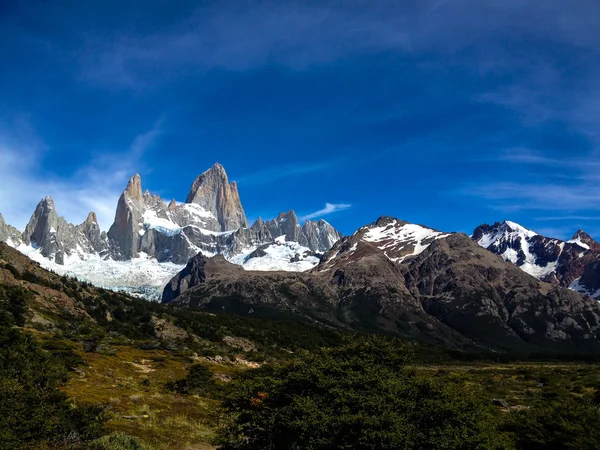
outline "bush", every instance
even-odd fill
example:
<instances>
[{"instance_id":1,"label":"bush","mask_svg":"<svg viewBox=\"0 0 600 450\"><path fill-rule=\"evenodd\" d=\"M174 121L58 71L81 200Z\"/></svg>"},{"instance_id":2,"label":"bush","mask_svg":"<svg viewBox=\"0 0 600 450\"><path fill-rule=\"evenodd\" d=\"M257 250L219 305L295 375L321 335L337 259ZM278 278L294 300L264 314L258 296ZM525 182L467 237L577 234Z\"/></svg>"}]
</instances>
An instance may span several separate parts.
<instances>
[{"instance_id":1,"label":"bush","mask_svg":"<svg viewBox=\"0 0 600 450\"><path fill-rule=\"evenodd\" d=\"M89 447L90 450L152 450L152 447L142 443L136 438L127 435L116 433L111 435L103 437L91 443Z\"/></svg>"},{"instance_id":2,"label":"bush","mask_svg":"<svg viewBox=\"0 0 600 450\"><path fill-rule=\"evenodd\" d=\"M502 429L512 435L517 450L592 450L600 448L600 409L590 402L565 395L557 402L550 404L540 404L528 410L510 413Z\"/></svg>"},{"instance_id":3,"label":"bush","mask_svg":"<svg viewBox=\"0 0 600 450\"><path fill-rule=\"evenodd\" d=\"M198 364L194 364L190 368L188 373L185 378L165 384L166 389L177 393L189 395L197 395L208 396L214 393L216 389L216 385L214 377L209 368L204 365Z\"/></svg>"},{"instance_id":4,"label":"bush","mask_svg":"<svg viewBox=\"0 0 600 450\"><path fill-rule=\"evenodd\" d=\"M368 337L341 348L321 351L298 362L251 371L232 383L230 392L222 405L227 416L225 425L219 432L216 442L222 450L281 449L484 449L505 448L501 437L495 428L493 411L478 401L464 385L441 374L426 377L418 375L406 365L410 355L408 346L376 337Z\"/></svg>"}]
</instances>

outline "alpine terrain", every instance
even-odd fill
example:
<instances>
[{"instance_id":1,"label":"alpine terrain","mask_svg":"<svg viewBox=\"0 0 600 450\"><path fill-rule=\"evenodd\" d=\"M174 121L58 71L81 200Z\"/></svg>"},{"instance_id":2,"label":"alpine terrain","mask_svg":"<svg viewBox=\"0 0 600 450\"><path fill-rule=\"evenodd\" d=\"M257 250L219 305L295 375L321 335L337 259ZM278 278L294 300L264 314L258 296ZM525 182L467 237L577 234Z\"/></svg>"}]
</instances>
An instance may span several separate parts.
<instances>
[{"instance_id":1,"label":"alpine terrain","mask_svg":"<svg viewBox=\"0 0 600 450\"><path fill-rule=\"evenodd\" d=\"M180 203L173 199L168 204L160 197L143 190L140 176L136 174L129 181L117 204L114 223L107 232L100 230L95 213L91 212L82 224L72 225L59 215L51 197L40 200L23 233L6 224L0 215L0 239L57 273L71 275L104 287L126 290L157 299L165 283L184 266L190 258L201 252L204 256L223 255L230 261L253 270L268 270L301 271L310 269L320 262L319 256L328 250L342 235L325 221L306 221L301 225L293 210L279 214L277 218L265 221L260 218L249 227L235 182L229 182L225 169L217 163L193 181L185 202Z\"/></svg>"},{"instance_id":2,"label":"alpine terrain","mask_svg":"<svg viewBox=\"0 0 600 450\"><path fill-rule=\"evenodd\" d=\"M600 299L600 244L582 230L577 231L571 239L567 241L549 238L536 233L514 222L506 221L490 225L485 224L476 228L471 238L485 248L501 256L506 260L516 265L525 271L541 280L558 286L567 287L594 297Z\"/></svg>"},{"instance_id":3,"label":"alpine terrain","mask_svg":"<svg viewBox=\"0 0 600 450\"><path fill-rule=\"evenodd\" d=\"M210 257L200 254L191 259L185 268L168 283L163 294L163 302L207 310L268 317L293 318L335 327L374 332L383 332L428 342L462 348L519 350L540 348L561 351L600 351L600 307L597 301L566 288L541 281L479 245L464 234L442 232L388 217L382 217L377 221L338 241L323 257L317 266L305 273L247 271L220 256Z\"/></svg>"}]
</instances>

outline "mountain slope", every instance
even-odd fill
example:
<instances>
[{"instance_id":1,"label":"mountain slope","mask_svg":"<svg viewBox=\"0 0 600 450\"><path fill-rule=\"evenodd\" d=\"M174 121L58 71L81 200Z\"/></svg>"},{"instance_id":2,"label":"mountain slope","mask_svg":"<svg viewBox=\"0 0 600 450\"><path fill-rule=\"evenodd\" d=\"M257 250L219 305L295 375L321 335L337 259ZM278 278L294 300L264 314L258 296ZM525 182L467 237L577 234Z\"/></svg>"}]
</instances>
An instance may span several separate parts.
<instances>
[{"instance_id":1,"label":"mountain slope","mask_svg":"<svg viewBox=\"0 0 600 450\"><path fill-rule=\"evenodd\" d=\"M473 240L483 247L501 256L507 261L512 262L528 273L544 281L560 286L573 288L581 292L600 298L600 293L594 288L600 281L593 275L594 271L590 268L600 259L600 245L581 229L567 242L542 236L514 222L507 221L490 225L482 225L476 228L472 236ZM589 265L585 279L580 280Z\"/></svg>"},{"instance_id":2,"label":"mountain slope","mask_svg":"<svg viewBox=\"0 0 600 450\"><path fill-rule=\"evenodd\" d=\"M199 255L192 259L182 274L173 278L163 293L163 301L208 310L223 310L244 315L293 316L334 326L372 332L386 332L405 337L465 348L530 349L600 351L600 306L594 301L569 290L541 282L479 246L465 235L443 233L390 218L382 218L376 222L360 229L354 235L341 239L323 258L322 263L309 272L288 274L225 270L218 264Z\"/></svg>"}]
</instances>

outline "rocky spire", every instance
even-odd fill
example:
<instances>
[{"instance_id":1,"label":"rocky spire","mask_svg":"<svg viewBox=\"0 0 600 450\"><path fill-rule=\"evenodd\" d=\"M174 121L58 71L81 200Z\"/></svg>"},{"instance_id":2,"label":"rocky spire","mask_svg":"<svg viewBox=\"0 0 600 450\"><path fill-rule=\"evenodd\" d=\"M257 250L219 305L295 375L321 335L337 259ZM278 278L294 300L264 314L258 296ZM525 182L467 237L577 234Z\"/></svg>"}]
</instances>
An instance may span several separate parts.
<instances>
[{"instance_id":1,"label":"rocky spire","mask_svg":"<svg viewBox=\"0 0 600 450\"><path fill-rule=\"evenodd\" d=\"M131 177L123 194L129 198L135 200L142 200L143 197L142 192L141 182L141 178L139 174L136 174L132 177Z\"/></svg>"},{"instance_id":2,"label":"rocky spire","mask_svg":"<svg viewBox=\"0 0 600 450\"><path fill-rule=\"evenodd\" d=\"M177 207L177 204L175 199L173 198L170 202L168 206L168 210L170 211L174 211Z\"/></svg>"},{"instance_id":3,"label":"rocky spire","mask_svg":"<svg viewBox=\"0 0 600 450\"><path fill-rule=\"evenodd\" d=\"M121 259L129 259L138 256L138 252L140 237L140 223L145 212L144 199L142 192L140 175L136 173L129 181L118 202L115 216L115 220L108 232L108 237L116 248L113 249L114 256Z\"/></svg>"},{"instance_id":4,"label":"rocky spire","mask_svg":"<svg viewBox=\"0 0 600 450\"><path fill-rule=\"evenodd\" d=\"M86 226L87 227L97 226L97 217L95 213L96 212L91 211L88 215L86 219L82 225Z\"/></svg>"},{"instance_id":5,"label":"rocky spire","mask_svg":"<svg viewBox=\"0 0 600 450\"><path fill-rule=\"evenodd\" d=\"M192 185L185 203L194 203L199 205L212 213L219 223L221 227L221 231L226 231L249 227L247 221L239 196L236 182L229 183L227 175L222 165L216 163L207 171L198 176Z\"/></svg>"},{"instance_id":6,"label":"rocky spire","mask_svg":"<svg viewBox=\"0 0 600 450\"><path fill-rule=\"evenodd\" d=\"M22 240L21 233L14 227L6 223L1 213L0 215L0 242L5 242L9 241L13 244L16 245L20 244Z\"/></svg>"},{"instance_id":7,"label":"rocky spire","mask_svg":"<svg viewBox=\"0 0 600 450\"><path fill-rule=\"evenodd\" d=\"M38 204L25 229L23 236L23 241L27 244L35 244L44 247L48 240L56 233L58 226L58 216L56 212L54 203L52 197L44 197ZM54 251L49 250L45 253L54 253L55 249L53 247Z\"/></svg>"},{"instance_id":8,"label":"rocky spire","mask_svg":"<svg viewBox=\"0 0 600 450\"><path fill-rule=\"evenodd\" d=\"M274 219L264 223L274 239L275 238L285 234L287 241L294 241L299 242L299 238L301 234L301 230L298 219L294 211L290 209L290 211L281 213Z\"/></svg>"}]
</instances>

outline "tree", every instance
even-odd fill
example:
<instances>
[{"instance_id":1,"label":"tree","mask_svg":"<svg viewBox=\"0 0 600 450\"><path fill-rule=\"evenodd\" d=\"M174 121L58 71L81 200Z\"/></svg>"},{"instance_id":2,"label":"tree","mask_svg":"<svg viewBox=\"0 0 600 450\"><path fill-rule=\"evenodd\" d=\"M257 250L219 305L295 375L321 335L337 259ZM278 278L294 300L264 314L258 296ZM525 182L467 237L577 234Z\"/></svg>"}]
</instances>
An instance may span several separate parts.
<instances>
[{"instance_id":1,"label":"tree","mask_svg":"<svg viewBox=\"0 0 600 450\"><path fill-rule=\"evenodd\" d=\"M63 361L42 348L33 337L14 328L14 324L22 320L22 302L12 295L8 304L0 301L0 450L9 449L52 449L73 448L103 435L105 418L102 406L77 406L71 403L68 398L59 388L67 379L68 373L64 362L77 360L70 356Z\"/></svg>"},{"instance_id":2,"label":"tree","mask_svg":"<svg viewBox=\"0 0 600 450\"><path fill-rule=\"evenodd\" d=\"M189 395L195 394L198 395L209 395L215 392L216 386L215 379L211 371L207 366L200 364L193 364L190 368L188 374L182 379L166 383L165 388L171 391Z\"/></svg>"},{"instance_id":3,"label":"tree","mask_svg":"<svg viewBox=\"0 0 600 450\"><path fill-rule=\"evenodd\" d=\"M296 362L249 372L232 383L231 391L224 400L223 407L228 418L216 441L222 450L283 449L461 449L465 450L503 448L500 437L493 424L493 412L476 399L472 393L460 382L444 376L421 376L408 367L410 351L407 345L377 337L367 337L337 349L325 350Z\"/></svg>"}]
</instances>

